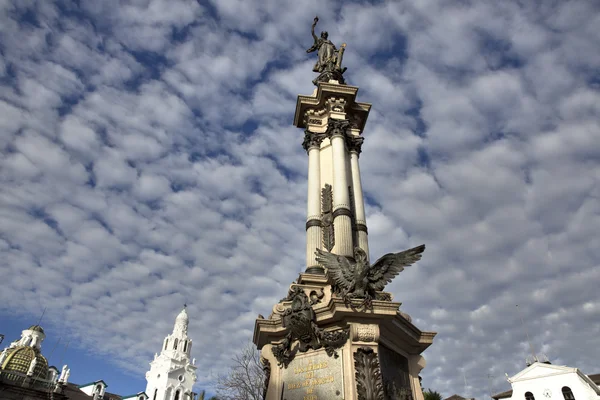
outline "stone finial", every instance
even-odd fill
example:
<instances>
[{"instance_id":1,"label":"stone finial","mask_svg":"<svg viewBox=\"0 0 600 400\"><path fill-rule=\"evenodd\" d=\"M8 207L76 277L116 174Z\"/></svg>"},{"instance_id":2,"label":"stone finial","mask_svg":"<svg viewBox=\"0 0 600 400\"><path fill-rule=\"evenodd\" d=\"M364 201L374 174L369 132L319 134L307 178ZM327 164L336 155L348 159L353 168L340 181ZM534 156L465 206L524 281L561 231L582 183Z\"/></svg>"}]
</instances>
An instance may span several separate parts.
<instances>
[{"instance_id":1,"label":"stone finial","mask_svg":"<svg viewBox=\"0 0 600 400\"><path fill-rule=\"evenodd\" d=\"M58 377L58 382L62 383L66 383L65 378L67 370L67 365L63 365L59 378Z\"/></svg>"}]
</instances>

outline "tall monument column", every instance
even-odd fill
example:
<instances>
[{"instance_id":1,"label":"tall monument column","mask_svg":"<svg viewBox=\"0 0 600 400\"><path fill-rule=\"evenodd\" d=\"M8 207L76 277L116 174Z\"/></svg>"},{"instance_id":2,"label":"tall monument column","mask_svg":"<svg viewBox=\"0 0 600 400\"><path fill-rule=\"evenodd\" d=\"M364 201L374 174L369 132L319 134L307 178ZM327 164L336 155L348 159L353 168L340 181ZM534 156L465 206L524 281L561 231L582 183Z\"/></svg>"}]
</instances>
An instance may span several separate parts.
<instances>
[{"instance_id":1,"label":"tall monument column","mask_svg":"<svg viewBox=\"0 0 600 400\"><path fill-rule=\"evenodd\" d=\"M357 245L369 256L368 237L368 232L367 228L361 178L359 165L358 161L361 150L363 138L356 134L355 139L350 142L350 155L353 195L353 205L355 212L355 224L354 228Z\"/></svg>"},{"instance_id":2,"label":"tall monument column","mask_svg":"<svg viewBox=\"0 0 600 400\"><path fill-rule=\"evenodd\" d=\"M307 245L306 262L307 260L306 268L307 272L319 274L323 274L322 268L318 266L315 257L314 249L318 248L322 248L321 241L322 241L321 200L320 175L320 146L322 138L315 135L308 135L305 140L304 147L308 154L309 161L308 180L307 219L306 225Z\"/></svg>"},{"instance_id":3,"label":"tall monument column","mask_svg":"<svg viewBox=\"0 0 600 400\"><path fill-rule=\"evenodd\" d=\"M436 333L418 330L408 315L400 311L401 303L393 301L392 294L384 291L386 284L406 268L419 261L426 245L416 246L404 251L386 254L373 263L370 262L365 209L359 162L363 139L362 134L372 105L355 101L358 88L345 83L342 61L345 45L338 50L324 31L318 38L314 31L319 18L315 18L311 32L315 43L307 52L317 51L318 58L313 70L319 74L313 82L317 87L311 95L298 97L293 125L304 130L303 146L308 156L308 179L306 235L306 270L290 286L287 296L274 305L268 319L261 316L256 320L253 340L259 350L266 375L264 400L424 400L418 377L426 362L420 354L430 346Z\"/></svg>"},{"instance_id":4,"label":"tall monument column","mask_svg":"<svg viewBox=\"0 0 600 400\"><path fill-rule=\"evenodd\" d=\"M349 190L347 172L348 151L345 144L346 134L350 123L346 120L333 119L331 116L328 122L330 130L330 139L332 148L333 178L333 209L335 244L332 251L339 255L352 256L353 252L352 221L353 216L350 207Z\"/></svg>"},{"instance_id":5,"label":"tall monument column","mask_svg":"<svg viewBox=\"0 0 600 400\"><path fill-rule=\"evenodd\" d=\"M324 274L323 268L316 263L315 252L317 248L333 252L340 255L353 256L355 246L368 252L366 237L366 224L360 175L358 164L358 154L363 140L361 136L371 105L354 101L359 88L340 84L336 81L320 83L312 96L298 96L294 125L305 130L303 147L308 151L308 202L307 209L306 272L313 274ZM357 234L357 229L361 230L362 234Z\"/></svg>"}]
</instances>

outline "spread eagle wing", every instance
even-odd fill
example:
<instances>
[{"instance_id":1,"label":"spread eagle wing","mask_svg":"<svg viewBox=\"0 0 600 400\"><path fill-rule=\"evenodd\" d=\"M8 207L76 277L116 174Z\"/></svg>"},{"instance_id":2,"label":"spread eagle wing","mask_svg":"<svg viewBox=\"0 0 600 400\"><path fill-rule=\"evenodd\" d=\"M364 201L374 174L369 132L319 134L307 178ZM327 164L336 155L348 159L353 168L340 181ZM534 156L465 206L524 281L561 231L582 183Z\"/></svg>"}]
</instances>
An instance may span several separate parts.
<instances>
[{"instance_id":1,"label":"spread eagle wing","mask_svg":"<svg viewBox=\"0 0 600 400\"><path fill-rule=\"evenodd\" d=\"M315 253L317 262L327 269L329 275L340 289L347 290L351 288L354 278L354 265L347 257L338 255L318 249L317 248Z\"/></svg>"},{"instance_id":2,"label":"spread eagle wing","mask_svg":"<svg viewBox=\"0 0 600 400\"><path fill-rule=\"evenodd\" d=\"M383 256L374 263L370 268L368 277L371 284L371 288L376 291L380 291L384 289L385 285L390 282L397 275L404 270L404 267L407 267L421 259L421 254L425 249L425 245L421 245L398 253L390 253Z\"/></svg>"}]
</instances>

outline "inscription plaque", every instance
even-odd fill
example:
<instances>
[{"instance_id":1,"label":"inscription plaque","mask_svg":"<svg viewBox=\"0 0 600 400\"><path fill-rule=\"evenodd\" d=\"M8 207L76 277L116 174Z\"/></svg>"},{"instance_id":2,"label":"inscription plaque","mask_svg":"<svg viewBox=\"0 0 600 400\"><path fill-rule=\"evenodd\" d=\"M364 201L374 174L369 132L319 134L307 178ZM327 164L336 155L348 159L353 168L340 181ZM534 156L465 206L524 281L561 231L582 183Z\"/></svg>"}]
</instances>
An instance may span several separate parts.
<instances>
[{"instance_id":1,"label":"inscription plaque","mask_svg":"<svg viewBox=\"0 0 600 400\"><path fill-rule=\"evenodd\" d=\"M343 350L338 351L339 355L338 358L328 356L324 350L319 350L306 353L301 355L297 354L287 367L282 370L282 377L284 386L282 400L344 400L344 391L342 355Z\"/></svg>"}]
</instances>

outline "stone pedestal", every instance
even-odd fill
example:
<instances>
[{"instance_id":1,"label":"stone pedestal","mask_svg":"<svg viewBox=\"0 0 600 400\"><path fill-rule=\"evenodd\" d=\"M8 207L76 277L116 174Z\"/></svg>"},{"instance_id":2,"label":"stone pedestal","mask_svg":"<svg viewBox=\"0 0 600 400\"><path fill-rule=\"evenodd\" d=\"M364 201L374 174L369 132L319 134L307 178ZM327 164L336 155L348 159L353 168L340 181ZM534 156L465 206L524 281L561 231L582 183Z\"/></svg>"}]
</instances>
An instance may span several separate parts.
<instances>
[{"instance_id":1,"label":"stone pedestal","mask_svg":"<svg viewBox=\"0 0 600 400\"><path fill-rule=\"evenodd\" d=\"M275 305L269 319L258 319L255 325L254 342L261 351L261 356L269 374L265 400L364 400L405 399L424 400L418 377L426 362L420 354L432 343L435 333L421 331L411 323L410 317L399 311L400 302L374 300L372 309L363 310L353 309L360 305L360 300L350 305L333 293L326 276L321 275L301 274L297 283L291 284L289 296Z\"/></svg>"}]
</instances>

